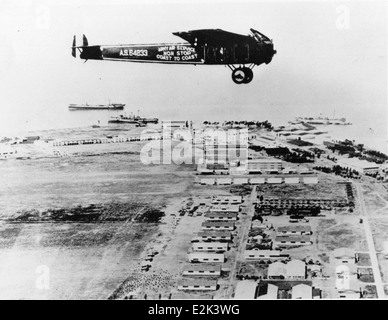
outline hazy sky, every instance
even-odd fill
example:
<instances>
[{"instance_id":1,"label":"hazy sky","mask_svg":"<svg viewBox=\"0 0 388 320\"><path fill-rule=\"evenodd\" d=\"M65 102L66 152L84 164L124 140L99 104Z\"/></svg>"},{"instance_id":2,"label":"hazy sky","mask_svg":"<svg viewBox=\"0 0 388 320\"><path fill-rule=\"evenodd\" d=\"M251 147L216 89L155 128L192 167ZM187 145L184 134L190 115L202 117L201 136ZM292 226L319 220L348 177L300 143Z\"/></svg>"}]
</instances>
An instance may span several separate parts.
<instances>
[{"instance_id":1,"label":"hazy sky","mask_svg":"<svg viewBox=\"0 0 388 320\"><path fill-rule=\"evenodd\" d=\"M184 118L204 119L219 116L226 118L244 118L293 117L301 115L317 115L322 112L332 116L334 108L338 116L359 117L387 124L387 2L286 1L282 2L249 1L67 1L0 0L0 129L26 126L26 120L49 127L51 123L55 126L69 103L104 103L110 99L127 104L128 108L141 109L144 113L165 118ZM89 61L85 64L70 55L72 38L75 33L80 44L83 32L88 36L89 44L145 43L160 42L183 42L171 32L205 28L217 28L248 35L250 27L256 29L273 39L277 53L270 64L254 68L254 80L249 85L237 85L232 82L230 69L223 66L188 66Z\"/></svg>"}]
</instances>

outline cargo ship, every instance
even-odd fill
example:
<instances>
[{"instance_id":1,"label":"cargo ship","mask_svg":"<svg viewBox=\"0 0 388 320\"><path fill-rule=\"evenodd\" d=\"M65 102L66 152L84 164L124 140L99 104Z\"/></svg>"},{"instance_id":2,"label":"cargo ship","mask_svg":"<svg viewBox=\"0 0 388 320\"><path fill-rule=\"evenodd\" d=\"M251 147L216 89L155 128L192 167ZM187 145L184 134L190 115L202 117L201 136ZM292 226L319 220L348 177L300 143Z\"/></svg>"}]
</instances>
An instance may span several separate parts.
<instances>
[{"instance_id":1,"label":"cargo ship","mask_svg":"<svg viewBox=\"0 0 388 320\"><path fill-rule=\"evenodd\" d=\"M156 124L158 124L159 120L158 118L145 118L141 117L138 115L136 116L131 114L130 116L122 115L117 116L119 117L112 117L112 120L109 120L108 123L125 124L133 124L142 125L151 123Z\"/></svg>"},{"instance_id":2,"label":"cargo ship","mask_svg":"<svg viewBox=\"0 0 388 320\"><path fill-rule=\"evenodd\" d=\"M85 104L70 104L69 106L69 110L123 110L125 105L126 104L111 103L103 105L90 105L87 103Z\"/></svg>"}]
</instances>

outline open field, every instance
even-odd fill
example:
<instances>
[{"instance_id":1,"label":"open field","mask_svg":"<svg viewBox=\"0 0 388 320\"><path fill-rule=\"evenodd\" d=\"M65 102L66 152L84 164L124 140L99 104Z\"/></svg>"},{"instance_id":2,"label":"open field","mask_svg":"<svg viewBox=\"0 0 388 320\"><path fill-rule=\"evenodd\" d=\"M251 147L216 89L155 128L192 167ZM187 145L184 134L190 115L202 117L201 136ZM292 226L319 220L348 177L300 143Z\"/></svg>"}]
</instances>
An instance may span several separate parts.
<instances>
[{"instance_id":1,"label":"open field","mask_svg":"<svg viewBox=\"0 0 388 320\"><path fill-rule=\"evenodd\" d=\"M221 186L201 186L195 183L195 165L145 165L140 162L140 151L144 143L131 143L62 147L67 156L57 158L36 156L29 160L9 160L0 163L0 208L0 298L32 299L170 299L203 299L232 297L236 274L263 277L268 273L265 266L255 262L244 263L241 253L245 247L244 232L249 224L256 192L251 200L251 187ZM227 195L231 192L245 195L234 238L226 255L222 276L218 279L219 289L215 292L179 292L176 285L183 268L188 264L187 255L193 235L199 231L205 218L203 214L210 206L212 195ZM357 200L355 211L342 210L322 211L322 216L309 218L313 245L284 249L294 259L318 261L322 268L322 276L307 279L323 291L323 298L336 298L335 281L336 262L332 251L337 248L346 247L362 252L362 258L357 267L365 269L362 286L371 284L370 291L372 296L374 276L370 272L371 260L366 239L364 225L360 223L360 204ZM316 185L264 185L258 187L258 194L268 197L311 199L346 199L345 185L336 183L345 179L318 172L320 182ZM377 251L382 252L388 229L388 208L385 195L378 186L363 182L364 195ZM289 216L265 216L264 218L275 227L289 225ZM148 272L140 271L147 249L157 250ZM378 256L384 282L388 283L388 261L379 252ZM180 210L200 203L206 203L199 213L180 215ZM160 221L144 218L146 212L164 212ZM114 134L113 130L101 128L93 133L96 137L105 134ZM79 132L75 131L69 136L74 138L89 134L91 129ZM63 137L64 133L52 132L52 138ZM275 232L267 230L270 237L275 238Z\"/></svg>"},{"instance_id":2,"label":"open field","mask_svg":"<svg viewBox=\"0 0 388 320\"><path fill-rule=\"evenodd\" d=\"M2 180L0 187L0 205L3 209L1 213L2 218L23 209L30 210L34 208L46 209L115 201L127 201L132 199L147 198L151 199L170 194L184 193L187 188L191 186L191 174L189 166L162 165L158 166L146 166L140 163L138 155L110 155L108 156L78 157L18 161L18 160L3 162L0 166L0 173Z\"/></svg>"},{"instance_id":3,"label":"open field","mask_svg":"<svg viewBox=\"0 0 388 320\"><path fill-rule=\"evenodd\" d=\"M129 226L118 223L106 223L100 224L76 223L62 224L40 223L28 224L20 224L2 225L0 229L2 235L6 235L6 242L2 241L0 245L0 299L106 299L126 277L129 268L138 264L137 260L143 250L146 243L156 232L158 228L156 224L134 224ZM39 286L39 279L47 274L48 278L48 288Z\"/></svg>"},{"instance_id":4,"label":"open field","mask_svg":"<svg viewBox=\"0 0 388 320\"><path fill-rule=\"evenodd\" d=\"M325 183L321 182L317 184L313 185L298 184L294 185L263 185L257 186L258 194L263 194L263 196L269 198L274 197L282 199L292 198L293 199L312 199L310 198L319 199L346 199L346 195L344 185L338 184L334 181Z\"/></svg>"},{"instance_id":5,"label":"open field","mask_svg":"<svg viewBox=\"0 0 388 320\"><path fill-rule=\"evenodd\" d=\"M0 163L0 173L2 180L0 187L0 205L2 209L0 219L0 298L69 299L106 299L131 279L137 279L137 286L141 293L150 295L156 291L163 293L176 292L176 280L186 259L187 250L193 233L199 231L203 217L185 217L180 221L178 212L190 196L193 200L205 197L209 198L214 194L229 194L230 187L214 187L207 190L193 184L193 165L142 165L139 157L140 143L130 144L114 144L63 148L73 156L57 158L37 158L29 160L9 160ZM65 208L69 214L60 218L31 222L23 219L15 224L6 220L31 211L39 218L39 213L60 212ZM93 223L81 215L82 223L71 221L77 208L90 208L91 204L103 209ZM144 250L150 246L159 249L160 255L156 256L151 269L146 275L139 270ZM165 215L159 224L142 222L142 206L164 211ZM49 270L49 289L38 289L36 283L39 279L40 271ZM104 218L114 208L118 209L118 223ZM137 204L139 208L132 212L132 204ZM132 221L134 215L139 218Z\"/></svg>"}]
</instances>

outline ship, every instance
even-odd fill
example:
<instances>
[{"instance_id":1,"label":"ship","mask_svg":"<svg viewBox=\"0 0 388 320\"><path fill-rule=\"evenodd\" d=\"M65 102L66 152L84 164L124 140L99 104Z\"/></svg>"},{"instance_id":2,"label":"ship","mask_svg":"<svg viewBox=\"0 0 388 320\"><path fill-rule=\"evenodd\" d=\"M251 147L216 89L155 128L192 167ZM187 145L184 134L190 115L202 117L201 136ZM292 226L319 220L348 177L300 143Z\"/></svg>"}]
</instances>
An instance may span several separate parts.
<instances>
[{"instance_id":1,"label":"ship","mask_svg":"<svg viewBox=\"0 0 388 320\"><path fill-rule=\"evenodd\" d=\"M147 118L141 117L138 115L136 116L132 114L129 116L124 115L120 115L117 117L112 117L112 120L109 120L108 123L125 124L135 124L139 126L143 126L150 123L157 124L158 124L159 120L158 118Z\"/></svg>"},{"instance_id":2,"label":"ship","mask_svg":"<svg viewBox=\"0 0 388 320\"><path fill-rule=\"evenodd\" d=\"M90 105L87 103L85 104L70 104L69 106L69 110L123 110L125 105L126 104L112 103L111 103L103 105Z\"/></svg>"},{"instance_id":3,"label":"ship","mask_svg":"<svg viewBox=\"0 0 388 320\"><path fill-rule=\"evenodd\" d=\"M289 121L289 123L294 124L304 123L312 125L352 125L352 123L346 121L346 118L332 118L324 117L318 116L320 117L297 117L296 116L295 121Z\"/></svg>"}]
</instances>

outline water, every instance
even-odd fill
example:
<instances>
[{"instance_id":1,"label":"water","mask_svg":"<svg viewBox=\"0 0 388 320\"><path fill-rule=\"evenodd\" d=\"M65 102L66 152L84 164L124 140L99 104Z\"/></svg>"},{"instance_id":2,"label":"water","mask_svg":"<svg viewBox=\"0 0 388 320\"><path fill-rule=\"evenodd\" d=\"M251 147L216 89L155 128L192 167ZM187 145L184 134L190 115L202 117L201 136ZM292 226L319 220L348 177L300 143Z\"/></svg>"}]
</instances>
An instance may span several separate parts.
<instances>
[{"instance_id":1,"label":"water","mask_svg":"<svg viewBox=\"0 0 388 320\"><path fill-rule=\"evenodd\" d=\"M109 119L125 112L128 116L132 113L137 114L140 108L140 115L146 117L156 117L162 120L191 120L198 124L204 121L245 120L252 120L261 121L268 120L275 125L287 125L288 120L293 120L297 116L312 116L320 114L311 112L307 114L303 108L284 108L280 107L251 105L237 106L218 105L214 106L197 106L193 105L181 106L146 106L139 107L127 105L124 110L105 110L69 111L66 103L56 105L34 106L28 107L3 109L4 113L0 118L0 136L20 136L31 134L35 131L68 128L88 127L99 122L101 126L107 125ZM331 138L341 140L347 139L354 140L358 143L363 143L368 147L388 154L387 121L385 114L381 116L373 115L373 109L371 112L347 114L345 112L337 117L345 116L354 125L340 126L317 126L321 130L327 131Z\"/></svg>"}]
</instances>

